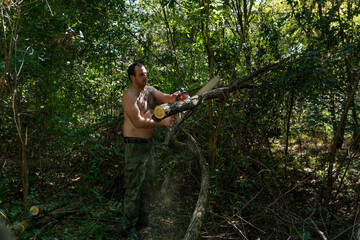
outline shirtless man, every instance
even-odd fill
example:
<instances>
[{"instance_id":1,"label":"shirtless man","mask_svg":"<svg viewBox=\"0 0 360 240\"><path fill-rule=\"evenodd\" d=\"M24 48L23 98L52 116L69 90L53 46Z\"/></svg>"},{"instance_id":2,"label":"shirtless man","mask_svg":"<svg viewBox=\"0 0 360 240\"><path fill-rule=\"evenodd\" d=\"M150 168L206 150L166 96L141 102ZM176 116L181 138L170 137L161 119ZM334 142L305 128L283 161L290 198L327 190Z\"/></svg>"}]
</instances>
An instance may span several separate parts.
<instances>
[{"instance_id":1,"label":"shirtless man","mask_svg":"<svg viewBox=\"0 0 360 240\"><path fill-rule=\"evenodd\" d=\"M159 122L155 122L152 117L155 106L155 102L166 103L175 101L176 93L172 94L165 94L155 89L154 87L147 85L147 72L144 66L139 63L134 63L128 67L128 76L132 83L130 87L124 92L122 99L122 104L124 112L124 129L123 129L125 145L125 157L124 180L125 193L124 200L124 210L122 222L122 229L129 239L139 239L135 232L136 223L138 223L139 217L143 217L142 211L147 215L149 199L149 190L151 187L145 185L151 181L146 180L151 177L151 173L153 158L153 154L152 139L156 132L158 126L170 127L173 123L173 119L169 117L164 119ZM145 218L144 225L149 220Z\"/></svg>"},{"instance_id":2,"label":"shirtless man","mask_svg":"<svg viewBox=\"0 0 360 240\"><path fill-rule=\"evenodd\" d=\"M128 75L133 84L123 93L122 102L125 117L124 126L124 137L132 137L144 139L151 139L155 134L157 126L164 126L168 127L172 125L173 121L170 117L158 122L153 121L152 117L155 106L155 102L163 103L174 102L176 94L165 94L155 89L154 87L147 85L147 72L144 66L138 63L133 63L128 70Z\"/></svg>"}]
</instances>

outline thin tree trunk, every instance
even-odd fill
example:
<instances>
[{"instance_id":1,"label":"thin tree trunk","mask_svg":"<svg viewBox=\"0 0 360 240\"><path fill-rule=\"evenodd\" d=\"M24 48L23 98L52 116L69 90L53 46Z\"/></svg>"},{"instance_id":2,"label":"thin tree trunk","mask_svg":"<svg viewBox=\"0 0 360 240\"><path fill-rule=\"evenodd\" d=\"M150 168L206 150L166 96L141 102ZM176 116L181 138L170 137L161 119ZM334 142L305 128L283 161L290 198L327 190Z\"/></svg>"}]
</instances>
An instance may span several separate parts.
<instances>
[{"instance_id":1,"label":"thin tree trunk","mask_svg":"<svg viewBox=\"0 0 360 240\"><path fill-rule=\"evenodd\" d=\"M209 27L210 11L210 4L211 4L210 0L207 0L205 4L206 14L206 18L205 27L201 28L203 29L204 39L205 46L208 54L209 76L210 80L213 76L214 68L214 52L211 45L210 40L210 31ZM209 135L209 145L208 154L211 165L213 167L215 163L215 154L217 129L214 127L213 106L213 101L209 101L208 104L208 113L210 130Z\"/></svg>"},{"instance_id":2,"label":"thin tree trunk","mask_svg":"<svg viewBox=\"0 0 360 240\"><path fill-rule=\"evenodd\" d=\"M29 180L29 171L28 167L27 154L26 155L27 148L25 144L22 144L21 148L22 152L21 156L22 168L22 175L23 193L23 202L24 206L27 206L28 200L29 191L30 187Z\"/></svg>"},{"instance_id":3,"label":"thin tree trunk","mask_svg":"<svg viewBox=\"0 0 360 240\"><path fill-rule=\"evenodd\" d=\"M287 175L288 157L287 159L288 154L289 142L290 126L292 113L294 102L294 95L293 91L292 91L290 99L290 103L289 108L287 115L286 130L286 135L285 150L285 154L284 152L285 158L285 160L284 175L286 179Z\"/></svg>"},{"instance_id":4,"label":"thin tree trunk","mask_svg":"<svg viewBox=\"0 0 360 240\"><path fill-rule=\"evenodd\" d=\"M17 103L16 94L16 90L14 90L13 96L12 103L14 118L14 122L18 133L18 137L20 142L21 155L21 178L23 187L22 191L23 195L23 202L24 206L26 206L29 192L29 172L27 158L26 154L27 148L27 127L25 133L23 136L19 111Z\"/></svg>"},{"instance_id":5,"label":"thin tree trunk","mask_svg":"<svg viewBox=\"0 0 360 240\"><path fill-rule=\"evenodd\" d=\"M173 31L169 23L167 16L166 8L165 5L162 9L162 10L164 17L164 21L167 27L168 31L168 36L169 34L168 40L170 47L171 48L172 48L173 55L175 59L175 64L178 70L179 66L179 64L177 59L176 48L175 40Z\"/></svg>"},{"instance_id":6,"label":"thin tree trunk","mask_svg":"<svg viewBox=\"0 0 360 240\"><path fill-rule=\"evenodd\" d=\"M5 24L4 15L4 11L5 7L3 1L1 1L0 4L0 10L1 24L3 31L3 47L4 61L5 65L4 72L0 79L0 97L1 97L3 89L7 84L8 67L9 63L7 55L7 35L5 29L6 29Z\"/></svg>"},{"instance_id":7,"label":"thin tree trunk","mask_svg":"<svg viewBox=\"0 0 360 240\"><path fill-rule=\"evenodd\" d=\"M9 89L12 94L12 98L13 120L17 131L20 144L19 151L21 162L21 178L23 186L23 203L26 207L29 190L29 173L26 153L27 151L27 127L23 133L21 118L19 112L20 100L17 100L17 92L19 76L23 65L25 56L29 48L25 52L22 61L18 69L17 64L19 60L17 56L17 44L19 23L21 15L21 9L22 7L21 2L17 2L12 5L8 6L10 10L15 11L13 14L14 18L7 17L8 25L7 27L11 33L8 39L7 34L5 30L5 16L4 11L7 11L5 6L2 1L0 4L1 15L1 19L3 30L4 47L3 51L4 55L4 61L5 65L4 74L2 77L2 81L7 85ZM14 57L13 65L11 64ZM21 98L21 91L19 95Z\"/></svg>"},{"instance_id":8,"label":"thin tree trunk","mask_svg":"<svg viewBox=\"0 0 360 240\"><path fill-rule=\"evenodd\" d=\"M333 186L335 180L333 176L334 165L336 161L336 154L339 146L338 141L339 143L339 139L343 138L344 130L349 110L354 99L354 96L359 83L360 75L360 74L357 74L351 91L345 104L343 112L339 123L336 128L336 132L333 139L329 154L328 168L327 177L327 187L324 202L325 206L325 210L327 208L330 202L331 198L331 194Z\"/></svg>"},{"instance_id":9,"label":"thin tree trunk","mask_svg":"<svg viewBox=\"0 0 360 240\"><path fill-rule=\"evenodd\" d=\"M290 103L288 112L287 116L286 131L286 135L285 152L285 156L288 156L289 137L290 129L290 122L292 114L292 112L294 101L294 93L291 93ZM286 170L286 167L285 168Z\"/></svg>"}]
</instances>

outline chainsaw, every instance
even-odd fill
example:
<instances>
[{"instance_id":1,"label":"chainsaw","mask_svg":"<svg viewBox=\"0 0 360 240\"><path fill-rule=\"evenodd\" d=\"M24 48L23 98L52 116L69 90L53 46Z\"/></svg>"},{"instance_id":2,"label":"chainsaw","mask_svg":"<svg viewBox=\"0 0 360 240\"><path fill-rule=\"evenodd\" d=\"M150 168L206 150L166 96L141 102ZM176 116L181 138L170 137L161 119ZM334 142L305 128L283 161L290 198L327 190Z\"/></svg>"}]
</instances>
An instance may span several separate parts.
<instances>
[{"instance_id":1,"label":"chainsaw","mask_svg":"<svg viewBox=\"0 0 360 240\"><path fill-rule=\"evenodd\" d=\"M188 91L185 88L185 87L180 86L178 90L179 90L179 94L176 95L176 101L182 101L182 100L190 98Z\"/></svg>"},{"instance_id":2,"label":"chainsaw","mask_svg":"<svg viewBox=\"0 0 360 240\"><path fill-rule=\"evenodd\" d=\"M178 101L182 101L186 99L190 98L190 96L188 92L185 87L181 86L178 89L179 93L176 95L175 100ZM175 123L181 122L179 121L184 117L184 113L182 112L180 112L175 115L176 116L172 115L172 117L175 121Z\"/></svg>"}]
</instances>

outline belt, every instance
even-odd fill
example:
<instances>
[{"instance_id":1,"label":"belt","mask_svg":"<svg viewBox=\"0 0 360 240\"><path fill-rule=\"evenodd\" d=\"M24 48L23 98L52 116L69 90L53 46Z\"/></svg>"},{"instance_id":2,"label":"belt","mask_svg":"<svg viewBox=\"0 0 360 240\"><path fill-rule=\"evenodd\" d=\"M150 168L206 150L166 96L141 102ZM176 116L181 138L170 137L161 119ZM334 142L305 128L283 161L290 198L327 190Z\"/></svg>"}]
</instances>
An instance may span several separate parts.
<instances>
[{"instance_id":1,"label":"belt","mask_svg":"<svg viewBox=\"0 0 360 240\"><path fill-rule=\"evenodd\" d=\"M124 137L124 142L127 143L151 143L153 142L153 138L147 139L140 138L130 137Z\"/></svg>"}]
</instances>

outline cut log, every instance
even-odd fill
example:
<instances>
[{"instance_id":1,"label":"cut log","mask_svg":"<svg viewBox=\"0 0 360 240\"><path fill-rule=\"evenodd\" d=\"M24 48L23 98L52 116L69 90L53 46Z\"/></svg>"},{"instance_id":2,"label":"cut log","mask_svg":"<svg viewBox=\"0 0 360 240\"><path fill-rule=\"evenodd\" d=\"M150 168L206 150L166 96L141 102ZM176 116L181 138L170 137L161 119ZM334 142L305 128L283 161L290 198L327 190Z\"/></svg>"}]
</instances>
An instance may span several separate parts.
<instances>
[{"instance_id":1,"label":"cut log","mask_svg":"<svg viewBox=\"0 0 360 240\"><path fill-rule=\"evenodd\" d=\"M74 203L48 212L43 216L41 218L38 214L34 215L30 210L30 214L33 216L25 219L18 223L13 225L12 230L17 233L21 233L25 231L27 229L31 228L35 226L41 226L51 222L56 219L58 219L65 216L66 215L73 213L79 209L80 205L79 203ZM35 213L38 209L40 211L38 212L45 211L45 208L40 209L37 207L32 209Z\"/></svg>"},{"instance_id":2,"label":"cut log","mask_svg":"<svg viewBox=\"0 0 360 240\"><path fill-rule=\"evenodd\" d=\"M202 96L196 95L192 97L181 101L170 103L168 103L156 106L154 111L153 118L154 121L159 121L164 118L175 114L195 107L195 106L199 105L200 102L202 98Z\"/></svg>"},{"instance_id":3,"label":"cut log","mask_svg":"<svg viewBox=\"0 0 360 240\"><path fill-rule=\"evenodd\" d=\"M59 208L56 205L48 204L44 205L42 205L32 206L29 211L29 212L32 216L36 216L38 215L47 213L56 209L57 208Z\"/></svg>"}]
</instances>

